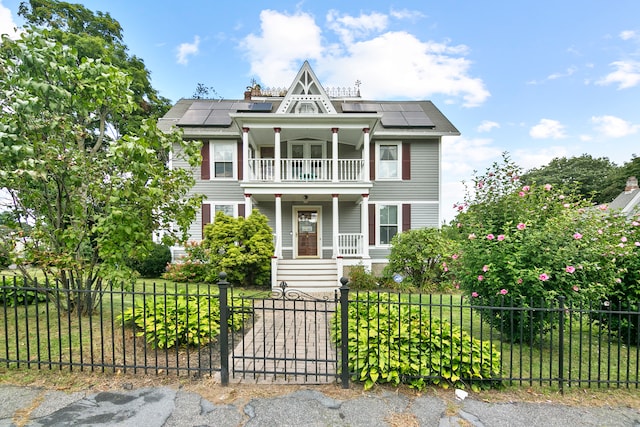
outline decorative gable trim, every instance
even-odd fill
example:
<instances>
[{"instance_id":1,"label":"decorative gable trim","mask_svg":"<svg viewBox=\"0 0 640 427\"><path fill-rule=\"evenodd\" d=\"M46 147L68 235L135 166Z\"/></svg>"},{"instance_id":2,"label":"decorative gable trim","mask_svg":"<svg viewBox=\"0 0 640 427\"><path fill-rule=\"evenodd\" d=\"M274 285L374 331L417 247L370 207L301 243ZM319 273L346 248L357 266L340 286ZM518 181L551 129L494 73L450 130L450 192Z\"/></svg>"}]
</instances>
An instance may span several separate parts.
<instances>
[{"instance_id":1,"label":"decorative gable trim","mask_svg":"<svg viewBox=\"0 0 640 427\"><path fill-rule=\"evenodd\" d=\"M279 114L312 114L316 113L337 114L337 112L333 106L328 95L324 89L307 61L305 61L289 89L276 113Z\"/></svg>"}]
</instances>

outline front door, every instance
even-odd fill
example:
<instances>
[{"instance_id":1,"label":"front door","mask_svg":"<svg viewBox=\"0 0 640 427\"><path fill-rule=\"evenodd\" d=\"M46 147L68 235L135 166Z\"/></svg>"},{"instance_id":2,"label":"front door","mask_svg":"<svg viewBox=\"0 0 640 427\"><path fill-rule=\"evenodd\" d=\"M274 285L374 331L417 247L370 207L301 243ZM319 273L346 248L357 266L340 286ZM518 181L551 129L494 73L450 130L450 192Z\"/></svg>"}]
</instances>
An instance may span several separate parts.
<instances>
[{"instance_id":1,"label":"front door","mask_svg":"<svg viewBox=\"0 0 640 427\"><path fill-rule=\"evenodd\" d=\"M297 257L319 257L319 236L320 212L318 208L305 208L296 208L296 237Z\"/></svg>"}]
</instances>

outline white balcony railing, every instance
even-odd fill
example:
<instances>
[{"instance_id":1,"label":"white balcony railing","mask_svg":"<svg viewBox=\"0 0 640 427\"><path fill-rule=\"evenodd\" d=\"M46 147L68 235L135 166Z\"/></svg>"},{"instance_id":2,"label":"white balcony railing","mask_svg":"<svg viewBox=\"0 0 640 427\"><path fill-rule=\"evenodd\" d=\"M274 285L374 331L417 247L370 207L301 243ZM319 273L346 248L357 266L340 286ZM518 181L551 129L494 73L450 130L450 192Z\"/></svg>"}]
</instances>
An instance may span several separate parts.
<instances>
[{"instance_id":1,"label":"white balcony railing","mask_svg":"<svg viewBox=\"0 0 640 427\"><path fill-rule=\"evenodd\" d=\"M340 256L360 256L363 254L364 242L364 237L362 233L338 233L338 251Z\"/></svg>"},{"instance_id":2,"label":"white balcony railing","mask_svg":"<svg viewBox=\"0 0 640 427\"><path fill-rule=\"evenodd\" d=\"M332 181L333 177L334 163L332 159L280 159L280 180L285 182L288 181ZM249 169L248 180L252 181L269 182L275 181L275 159L249 159L248 163ZM338 173L337 176L339 182L360 182L364 181L363 172L363 160L359 159L342 159L337 161L336 165Z\"/></svg>"}]
</instances>

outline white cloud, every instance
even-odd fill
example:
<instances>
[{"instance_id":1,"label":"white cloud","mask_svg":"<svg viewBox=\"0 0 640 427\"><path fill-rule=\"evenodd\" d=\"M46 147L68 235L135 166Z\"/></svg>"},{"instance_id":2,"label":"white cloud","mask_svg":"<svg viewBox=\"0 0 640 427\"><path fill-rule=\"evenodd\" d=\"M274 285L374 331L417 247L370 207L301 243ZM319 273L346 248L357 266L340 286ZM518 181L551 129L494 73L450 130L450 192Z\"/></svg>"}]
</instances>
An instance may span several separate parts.
<instances>
[{"instance_id":1,"label":"white cloud","mask_svg":"<svg viewBox=\"0 0 640 427\"><path fill-rule=\"evenodd\" d=\"M251 74L258 76L262 83L268 86L281 86L288 83L298 70L302 60L315 60L314 69L326 87L349 85L359 79L362 83L361 89L364 97L371 99L385 99L394 98L423 99L439 94L462 100L463 105L470 107L482 104L490 95L482 80L468 74L472 63L464 57L469 49L463 45L452 45L446 42L423 41L411 34L401 31L386 31L387 19L384 15L377 13L355 17L334 14L327 17L331 30L339 36L336 42L328 41L311 15L301 12L291 15L271 10L264 10L261 14L261 33L248 35L241 44L251 62Z\"/></svg>"},{"instance_id":2,"label":"white cloud","mask_svg":"<svg viewBox=\"0 0 640 427\"><path fill-rule=\"evenodd\" d=\"M512 154L513 161L525 171L543 166L549 164L549 162L555 158L571 156L574 155L564 146L552 146L542 149L538 147L534 149L521 149L515 150Z\"/></svg>"},{"instance_id":3,"label":"white cloud","mask_svg":"<svg viewBox=\"0 0 640 427\"><path fill-rule=\"evenodd\" d=\"M187 65L189 61L189 57L192 56L197 55L199 51L200 37L196 35L193 43L183 43L179 45L178 49L177 58L177 62L183 65Z\"/></svg>"},{"instance_id":4,"label":"white cloud","mask_svg":"<svg viewBox=\"0 0 640 427\"><path fill-rule=\"evenodd\" d=\"M15 39L19 37L20 31L17 30L18 25L14 22L11 11L9 8L3 6L0 0L0 35L7 34L10 38Z\"/></svg>"},{"instance_id":5,"label":"white cloud","mask_svg":"<svg viewBox=\"0 0 640 427\"><path fill-rule=\"evenodd\" d=\"M312 60L321 58L324 49L321 39L321 31L310 14L300 12L290 15L271 10L264 10L260 13L261 27L261 34L249 34L241 43L240 47L244 49L251 64L250 75L255 75L264 85L281 87L289 84L299 69L299 60Z\"/></svg>"},{"instance_id":6,"label":"white cloud","mask_svg":"<svg viewBox=\"0 0 640 427\"><path fill-rule=\"evenodd\" d=\"M638 34L633 30L624 30L626 31L622 31L619 36L622 40L630 40L638 38Z\"/></svg>"},{"instance_id":7,"label":"white cloud","mask_svg":"<svg viewBox=\"0 0 640 427\"><path fill-rule=\"evenodd\" d=\"M493 129L496 128L500 128L500 124L496 122L487 120L485 120L481 122L481 123L477 128L477 132L489 132Z\"/></svg>"},{"instance_id":8,"label":"white cloud","mask_svg":"<svg viewBox=\"0 0 640 427\"><path fill-rule=\"evenodd\" d=\"M531 128L529 132L530 136L535 139L560 139L566 137L565 131L565 127L559 121L550 119L541 119L539 123Z\"/></svg>"},{"instance_id":9,"label":"white cloud","mask_svg":"<svg viewBox=\"0 0 640 427\"><path fill-rule=\"evenodd\" d=\"M426 16L422 12L415 10L410 10L406 9L398 10L393 9L389 12L391 16L396 19L408 19L412 21L415 21Z\"/></svg>"},{"instance_id":10,"label":"white cloud","mask_svg":"<svg viewBox=\"0 0 640 427\"><path fill-rule=\"evenodd\" d=\"M640 125L636 125L614 116L607 115L603 116L595 116L590 119L596 126L596 130L604 136L612 138L618 138L627 136L636 133L640 127Z\"/></svg>"},{"instance_id":11,"label":"white cloud","mask_svg":"<svg viewBox=\"0 0 640 427\"><path fill-rule=\"evenodd\" d=\"M634 87L640 83L640 61L616 61L610 64L612 66L617 69L603 78L596 82L596 84L603 85L618 84L618 89L625 89Z\"/></svg>"}]
</instances>

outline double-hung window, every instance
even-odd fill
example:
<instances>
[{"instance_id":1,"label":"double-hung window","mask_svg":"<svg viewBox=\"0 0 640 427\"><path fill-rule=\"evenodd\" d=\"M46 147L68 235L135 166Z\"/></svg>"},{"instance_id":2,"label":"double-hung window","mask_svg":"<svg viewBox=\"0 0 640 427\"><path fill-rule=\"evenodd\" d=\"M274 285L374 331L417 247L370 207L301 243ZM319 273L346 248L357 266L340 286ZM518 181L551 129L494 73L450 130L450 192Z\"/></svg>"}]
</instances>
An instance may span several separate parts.
<instances>
[{"instance_id":1,"label":"double-hung window","mask_svg":"<svg viewBox=\"0 0 640 427\"><path fill-rule=\"evenodd\" d=\"M399 225L399 212L398 205L379 205L379 245L390 245L392 239L398 232L400 228Z\"/></svg>"},{"instance_id":2,"label":"double-hung window","mask_svg":"<svg viewBox=\"0 0 640 427\"><path fill-rule=\"evenodd\" d=\"M401 149L402 145L398 143L381 143L376 145L378 162L377 173L377 179L401 179L401 160L402 156Z\"/></svg>"},{"instance_id":3,"label":"double-hung window","mask_svg":"<svg viewBox=\"0 0 640 427\"><path fill-rule=\"evenodd\" d=\"M236 150L236 145L233 143L216 143L211 146L213 153L212 157L213 163L213 176L216 178L234 178L234 158Z\"/></svg>"}]
</instances>

